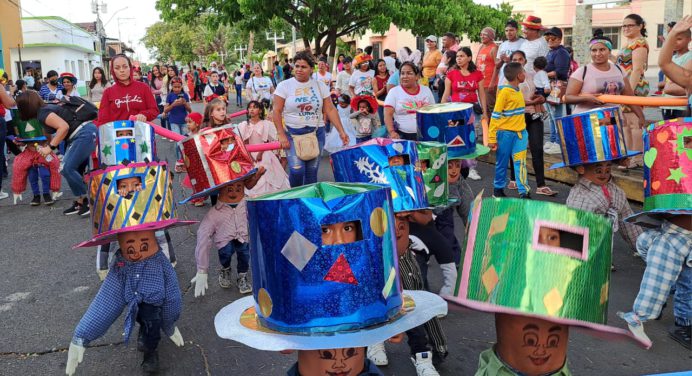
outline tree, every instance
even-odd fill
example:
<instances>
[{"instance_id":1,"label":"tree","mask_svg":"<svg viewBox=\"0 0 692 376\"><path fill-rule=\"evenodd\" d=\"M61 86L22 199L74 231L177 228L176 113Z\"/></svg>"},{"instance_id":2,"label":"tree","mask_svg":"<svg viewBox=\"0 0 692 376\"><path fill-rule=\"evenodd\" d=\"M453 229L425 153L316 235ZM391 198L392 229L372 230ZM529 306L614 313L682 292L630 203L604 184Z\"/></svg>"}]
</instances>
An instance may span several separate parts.
<instances>
[{"instance_id":1,"label":"tree","mask_svg":"<svg viewBox=\"0 0 692 376\"><path fill-rule=\"evenodd\" d=\"M153 57L160 61L180 61L186 64L197 60L200 52L199 48L204 45L204 27L190 25L178 22L169 23L159 21L146 29L145 35L142 39L143 43Z\"/></svg>"},{"instance_id":2,"label":"tree","mask_svg":"<svg viewBox=\"0 0 692 376\"><path fill-rule=\"evenodd\" d=\"M394 0L278 0L271 1L261 0L157 0L157 7L162 13L163 19L192 22L201 15L208 16L207 22L214 24L233 24L247 30L261 31L267 28L271 22L282 21L289 25L294 26L301 35L305 48L309 50L313 42L315 54L328 53L333 57L335 53L337 41L340 37L363 32L368 29L378 32L385 32L392 23L403 29L409 29L416 35L438 34L449 31L468 36L472 39L478 39L481 29L486 26L492 26L501 31L506 20L511 17L511 6L503 4L498 8L476 4L471 0L410 0L406 1Z\"/></svg>"}]
</instances>

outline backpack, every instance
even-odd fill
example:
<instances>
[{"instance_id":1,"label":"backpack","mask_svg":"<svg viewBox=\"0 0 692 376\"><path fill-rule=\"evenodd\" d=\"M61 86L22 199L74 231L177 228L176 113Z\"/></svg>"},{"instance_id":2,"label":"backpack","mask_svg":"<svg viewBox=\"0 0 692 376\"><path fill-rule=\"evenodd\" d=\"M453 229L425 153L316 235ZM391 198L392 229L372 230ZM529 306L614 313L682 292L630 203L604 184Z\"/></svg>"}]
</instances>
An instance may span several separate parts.
<instances>
[{"instance_id":1,"label":"backpack","mask_svg":"<svg viewBox=\"0 0 692 376\"><path fill-rule=\"evenodd\" d=\"M63 96L56 105L60 106L63 110L63 115L70 114L72 118L62 118L69 124L69 130L68 134L71 135L75 129L85 122L97 119L98 115L98 110L94 104L80 97L70 96Z\"/></svg>"}]
</instances>

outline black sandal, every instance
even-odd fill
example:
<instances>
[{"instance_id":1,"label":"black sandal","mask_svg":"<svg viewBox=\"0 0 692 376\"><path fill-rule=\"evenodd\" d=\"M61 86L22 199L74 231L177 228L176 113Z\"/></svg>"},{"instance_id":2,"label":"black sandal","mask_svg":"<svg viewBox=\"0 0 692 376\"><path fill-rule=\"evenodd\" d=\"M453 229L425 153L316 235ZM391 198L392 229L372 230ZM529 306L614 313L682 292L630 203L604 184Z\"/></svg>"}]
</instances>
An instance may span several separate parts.
<instances>
[{"instance_id":1,"label":"black sandal","mask_svg":"<svg viewBox=\"0 0 692 376\"><path fill-rule=\"evenodd\" d=\"M676 326L669 330L669 334L671 338L682 345L689 350L692 348L692 326Z\"/></svg>"}]
</instances>

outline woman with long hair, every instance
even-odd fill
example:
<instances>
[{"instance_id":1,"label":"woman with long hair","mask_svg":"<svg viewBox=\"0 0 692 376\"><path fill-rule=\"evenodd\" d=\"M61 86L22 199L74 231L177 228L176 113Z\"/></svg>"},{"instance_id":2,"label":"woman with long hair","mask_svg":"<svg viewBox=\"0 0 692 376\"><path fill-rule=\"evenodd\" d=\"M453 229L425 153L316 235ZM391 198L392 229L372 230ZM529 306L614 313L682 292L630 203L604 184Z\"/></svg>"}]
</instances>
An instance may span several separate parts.
<instances>
[{"instance_id":1,"label":"woman with long hair","mask_svg":"<svg viewBox=\"0 0 692 376\"><path fill-rule=\"evenodd\" d=\"M375 64L376 68L375 73L373 84L374 95L378 100L383 101L386 99L387 91L387 82L390 77L388 69L386 63L383 59L378 59ZM384 107L379 105L377 110L380 120L380 124L384 124Z\"/></svg>"},{"instance_id":2,"label":"woman with long hair","mask_svg":"<svg viewBox=\"0 0 692 376\"><path fill-rule=\"evenodd\" d=\"M111 85L106 76L103 68L99 67L95 67L92 71L92 76L90 82L89 82L87 98L90 102L95 103L100 102L103 94L106 88L110 87Z\"/></svg>"},{"instance_id":3,"label":"woman with long hair","mask_svg":"<svg viewBox=\"0 0 692 376\"><path fill-rule=\"evenodd\" d=\"M164 76L159 65L153 65L151 73L151 78L149 84L151 88L151 92L154 96L160 114L163 112L163 101L162 99L164 83L163 80Z\"/></svg>"}]
</instances>

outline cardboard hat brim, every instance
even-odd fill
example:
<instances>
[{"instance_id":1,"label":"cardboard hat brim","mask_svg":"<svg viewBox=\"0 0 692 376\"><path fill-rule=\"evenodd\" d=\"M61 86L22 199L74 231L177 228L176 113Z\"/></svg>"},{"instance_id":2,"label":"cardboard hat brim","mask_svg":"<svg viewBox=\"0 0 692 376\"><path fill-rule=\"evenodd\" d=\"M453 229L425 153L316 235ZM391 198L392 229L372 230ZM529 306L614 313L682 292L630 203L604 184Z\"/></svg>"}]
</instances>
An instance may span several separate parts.
<instances>
[{"instance_id":1,"label":"cardboard hat brim","mask_svg":"<svg viewBox=\"0 0 692 376\"><path fill-rule=\"evenodd\" d=\"M566 166L564 162L560 162L552 165L548 170L552 170L562 168L569 167L573 167L596 163L607 162L612 162L638 155L643 153L640 151L628 151L626 156L618 157L619 158L605 159L603 160L584 163L576 163L567 165Z\"/></svg>"},{"instance_id":2,"label":"cardboard hat brim","mask_svg":"<svg viewBox=\"0 0 692 376\"><path fill-rule=\"evenodd\" d=\"M661 218L664 214L681 215L692 215L692 208L686 209L668 209L662 208L660 209L654 209L633 214L625 218L624 221L630 223L649 228L656 228L660 225L662 218Z\"/></svg>"},{"instance_id":3,"label":"cardboard hat brim","mask_svg":"<svg viewBox=\"0 0 692 376\"><path fill-rule=\"evenodd\" d=\"M647 349L652 346L652 342L637 337L627 329L623 329L606 325L592 323L578 320L561 318L528 313L509 308L488 303L470 300L453 296L443 297L452 303L477 311L489 313L501 313L536 318L560 324L582 329L590 335L596 337L609 340L632 340L641 346Z\"/></svg>"},{"instance_id":4,"label":"cardboard hat brim","mask_svg":"<svg viewBox=\"0 0 692 376\"><path fill-rule=\"evenodd\" d=\"M16 141L19 142L26 143L33 142L37 142L46 141L47 139L47 137L43 136L38 136L40 137L26 138L16 138Z\"/></svg>"},{"instance_id":5,"label":"cardboard hat brim","mask_svg":"<svg viewBox=\"0 0 692 376\"><path fill-rule=\"evenodd\" d=\"M476 144L476 148L474 152L470 154L468 154L461 156L450 157L447 159L451 160L470 159L474 159L481 156L488 154L490 150L487 146L480 144Z\"/></svg>"},{"instance_id":6,"label":"cardboard hat brim","mask_svg":"<svg viewBox=\"0 0 692 376\"><path fill-rule=\"evenodd\" d=\"M91 239L77 244L72 247L73 249L80 248L92 247L107 244L116 240L118 234L127 232L144 231L156 231L170 228L191 225L199 222L197 221L185 221L177 219L172 219L168 220L160 221L152 223L145 223L140 225L127 227L113 230L99 234Z\"/></svg>"},{"instance_id":7,"label":"cardboard hat brim","mask_svg":"<svg viewBox=\"0 0 692 376\"><path fill-rule=\"evenodd\" d=\"M205 197L215 193L220 189L230 184L246 179L250 177L257 172L258 168L254 168L243 176L239 177L209 188L194 194L187 198L179 202L180 205L185 204L190 201L199 198Z\"/></svg>"},{"instance_id":8,"label":"cardboard hat brim","mask_svg":"<svg viewBox=\"0 0 692 376\"><path fill-rule=\"evenodd\" d=\"M414 291L404 290L403 294L415 303L413 310L404 313L387 323L356 331L331 333L319 335L306 335L276 332L260 326L255 314L250 313L253 317L243 317L257 322L256 329L252 329L242 324L241 319L247 310L255 306L254 298L251 296L240 299L221 309L214 319L216 331L219 337L232 340L260 350L271 351L294 350L313 350L337 348L365 347L382 342L400 333L423 324L433 318L438 316L447 314L447 303L439 296L426 291Z\"/></svg>"}]
</instances>

